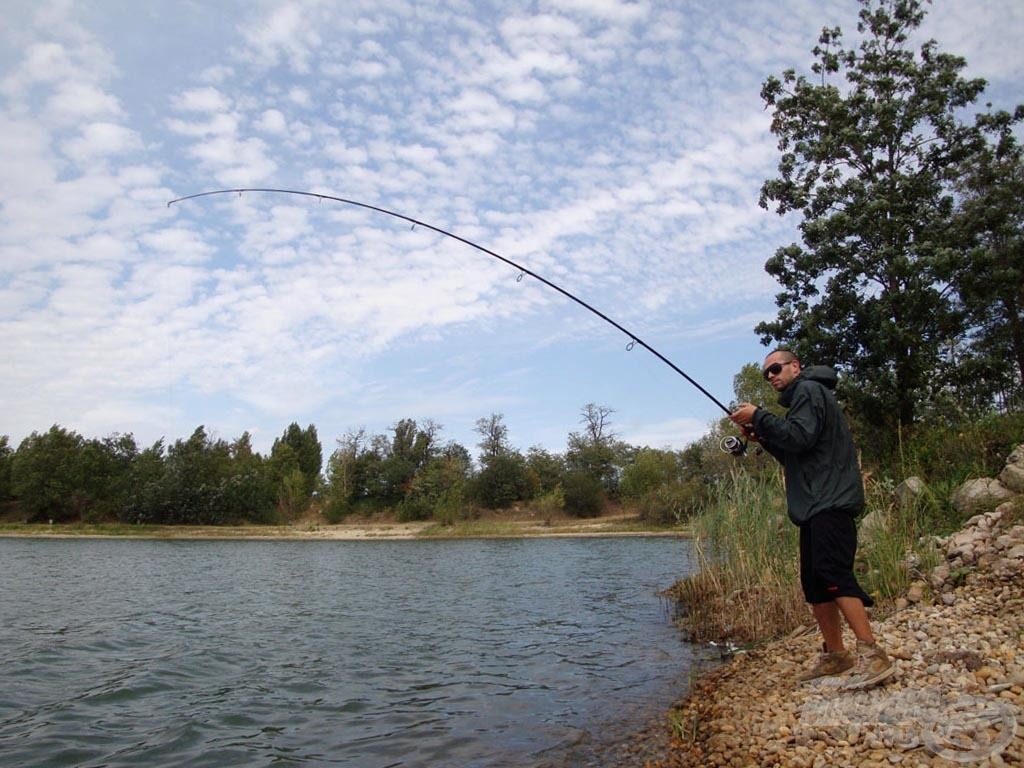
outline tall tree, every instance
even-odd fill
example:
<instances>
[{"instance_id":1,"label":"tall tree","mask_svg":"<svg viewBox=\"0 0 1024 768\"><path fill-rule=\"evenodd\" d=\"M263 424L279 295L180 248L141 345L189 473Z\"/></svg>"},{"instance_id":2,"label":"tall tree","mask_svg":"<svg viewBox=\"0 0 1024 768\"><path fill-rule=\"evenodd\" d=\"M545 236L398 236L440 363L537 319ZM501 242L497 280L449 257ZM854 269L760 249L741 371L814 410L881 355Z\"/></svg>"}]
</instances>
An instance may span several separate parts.
<instances>
[{"instance_id":1,"label":"tall tree","mask_svg":"<svg viewBox=\"0 0 1024 768\"><path fill-rule=\"evenodd\" d=\"M34 432L22 441L14 456L11 468L13 491L28 515L29 522L49 520L59 522L71 520L81 515L88 501L85 490L86 480L82 458L86 440L76 432L67 430L55 424L45 434Z\"/></svg>"},{"instance_id":2,"label":"tall tree","mask_svg":"<svg viewBox=\"0 0 1024 768\"><path fill-rule=\"evenodd\" d=\"M958 380L958 391L968 394L973 390L981 405L990 405L994 399L1021 404L1024 393L1024 149L1013 132L1024 118L1024 106L1018 106L1014 114L1003 112L981 116L978 123L994 139L966 168L958 189L962 196L952 223L949 256L950 277L956 289L965 316L966 344L958 345L947 379Z\"/></svg>"},{"instance_id":3,"label":"tall tree","mask_svg":"<svg viewBox=\"0 0 1024 768\"><path fill-rule=\"evenodd\" d=\"M503 414L493 412L489 417L476 420L475 430L481 437L481 442L477 444L480 449L480 461L484 465L511 450L508 435L508 429L503 420Z\"/></svg>"},{"instance_id":4,"label":"tall tree","mask_svg":"<svg viewBox=\"0 0 1024 768\"><path fill-rule=\"evenodd\" d=\"M13 496L11 476L11 471L13 462L14 452L9 443L9 436L5 435L0 435L0 502L7 500Z\"/></svg>"},{"instance_id":5,"label":"tall tree","mask_svg":"<svg viewBox=\"0 0 1024 768\"><path fill-rule=\"evenodd\" d=\"M291 475L296 468L302 472L304 478L303 487L305 498L311 497L318 484L323 462L322 447L318 438L316 427L311 424L304 430L299 427L297 423L291 423L281 438L275 439L271 452L271 459L275 467L278 482L283 483L285 477ZM293 478L292 485L296 483Z\"/></svg>"},{"instance_id":6,"label":"tall tree","mask_svg":"<svg viewBox=\"0 0 1024 768\"><path fill-rule=\"evenodd\" d=\"M613 493L617 491L620 467L616 463L619 445L615 434L611 429L611 416L615 411L610 407L589 403L581 408L581 422L584 426L584 431L570 433L567 440L566 463L569 469L583 474L597 480L606 491Z\"/></svg>"},{"instance_id":7,"label":"tall tree","mask_svg":"<svg viewBox=\"0 0 1024 768\"><path fill-rule=\"evenodd\" d=\"M942 269L942 232L954 207L952 187L958 168L984 145L980 130L959 120L957 111L973 103L985 88L984 80L961 77L965 59L938 51L936 41L927 41L916 55L906 41L923 20L922 0L862 0L857 29L863 39L857 49L843 49L840 28L824 28L814 50L813 80L789 70L764 82L762 98L773 111L772 129L780 149L779 176L763 184L760 202L766 208L773 204L780 215L800 213L802 243L780 248L765 267L781 284L778 319L756 326L764 341L788 343L806 361L832 364L849 372L856 389L847 393L858 412L906 424L913 422L945 345L958 331L957 314Z\"/></svg>"}]
</instances>

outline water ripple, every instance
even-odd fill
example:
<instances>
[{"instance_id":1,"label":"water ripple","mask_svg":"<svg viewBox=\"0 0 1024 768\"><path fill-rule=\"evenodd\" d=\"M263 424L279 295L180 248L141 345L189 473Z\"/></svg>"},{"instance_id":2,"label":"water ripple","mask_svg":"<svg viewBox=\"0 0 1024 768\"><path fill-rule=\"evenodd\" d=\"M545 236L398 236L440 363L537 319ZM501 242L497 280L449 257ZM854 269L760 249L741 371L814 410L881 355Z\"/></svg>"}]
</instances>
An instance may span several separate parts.
<instances>
[{"instance_id":1,"label":"water ripple","mask_svg":"<svg viewBox=\"0 0 1024 768\"><path fill-rule=\"evenodd\" d=\"M689 570L687 542L671 539L616 539L447 542L192 542L0 540L5 572L0 598L0 662L0 764L7 766L251 766L284 764L363 767L456 766L463 768L550 764L553 756L633 725L673 698L686 676L690 652L667 619L655 593Z\"/></svg>"}]
</instances>

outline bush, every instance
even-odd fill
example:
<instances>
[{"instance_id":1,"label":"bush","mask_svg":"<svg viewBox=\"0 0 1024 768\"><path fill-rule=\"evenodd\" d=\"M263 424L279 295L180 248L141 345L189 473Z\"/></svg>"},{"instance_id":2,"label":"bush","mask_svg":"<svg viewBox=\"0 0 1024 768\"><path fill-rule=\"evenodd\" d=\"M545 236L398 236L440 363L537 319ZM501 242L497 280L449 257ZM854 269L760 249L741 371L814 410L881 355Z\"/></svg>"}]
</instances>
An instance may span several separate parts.
<instances>
[{"instance_id":1,"label":"bush","mask_svg":"<svg viewBox=\"0 0 1024 768\"><path fill-rule=\"evenodd\" d=\"M1007 457L1015 445L1021 442L1024 434L1024 413L992 415L975 421L956 424L940 423L920 423L904 437L901 444L899 463L886 473L898 480L911 475L919 475L932 483L943 481L958 484L972 477L994 477L1000 472Z\"/></svg>"},{"instance_id":2,"label":"bush","mask_svg":"<svg viewBox=\"0 0 1024 768\"><path fill-rule=\"evenodd\" d=\"M602 510L606 501L604 486L598 478L583 472L575 471L567 474L564 479L563 486L565 509L568 514L583 518L598 516Z\"/></svg>"},{"instance_id":3,"label":"bush","mask_svg":"<svg viewBox=\"0 0 1024 768\"><path fill-rule=\"evenodd\" d=\"M485 465L472 481L473 499L482 506L494 509L504 508L515 502L529 498L531 494L531 487L524 457L517 452L508 452L487 458Z\"/></svg>"},{"instance_id":4,"label":"bush","mask_svg":"<svg viewBox=\"0 0 1024 768\"><path fill-rule=\"evenodd\" d=\"M711 487L695 477L683 482L678 482L655 487L645 493L635 502L640 518L645 521L660 525L677 525L697 515L709 500Z\"/></svg>"}]
</instances>

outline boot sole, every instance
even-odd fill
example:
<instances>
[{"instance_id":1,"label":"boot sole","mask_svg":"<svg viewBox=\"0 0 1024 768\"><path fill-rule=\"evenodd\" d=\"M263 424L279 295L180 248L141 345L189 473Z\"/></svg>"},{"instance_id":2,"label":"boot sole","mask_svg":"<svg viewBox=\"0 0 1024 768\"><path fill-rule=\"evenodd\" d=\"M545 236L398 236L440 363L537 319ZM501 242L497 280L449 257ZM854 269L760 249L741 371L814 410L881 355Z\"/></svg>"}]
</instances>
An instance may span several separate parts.
<instances>
[{"instance_id":1,"label":"boot sole","mask_svg":"<svg viewBox=\"0 0 1024 768\"><path fill-rule=\"evenodd\" d=\"M895 666L891 666L871 677L859 680L856 676L846 681L842 688L843 690L864 691L875 687L887 680L896 672Z\"/></svg>"}]
</instances>

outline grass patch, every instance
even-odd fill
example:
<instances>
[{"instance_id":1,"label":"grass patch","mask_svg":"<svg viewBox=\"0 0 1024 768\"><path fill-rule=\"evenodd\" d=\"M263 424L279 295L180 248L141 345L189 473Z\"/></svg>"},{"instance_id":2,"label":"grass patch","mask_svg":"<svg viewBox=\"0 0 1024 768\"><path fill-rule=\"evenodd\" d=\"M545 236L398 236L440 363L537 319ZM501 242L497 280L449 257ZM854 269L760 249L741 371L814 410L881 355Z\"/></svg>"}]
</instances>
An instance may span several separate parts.
<instances>
[{"instance_id":1,"label":"grass patch","mask_svg":"<svg viewBox=\"0 0 1024 768\"><path fill-rule=\"evenodd\" d=\"M740 645L747 645L787 632L806 621L808 614L799 585L798 550L798 530L786 517L783 499L784 495L780 473L767 473L758 479L738 470L719 482L707 507L694 524L695 549L699 570L671 587L668 594L679 602L685 627L694 641L729 640Z\"/></svg>"}]
</instances>

